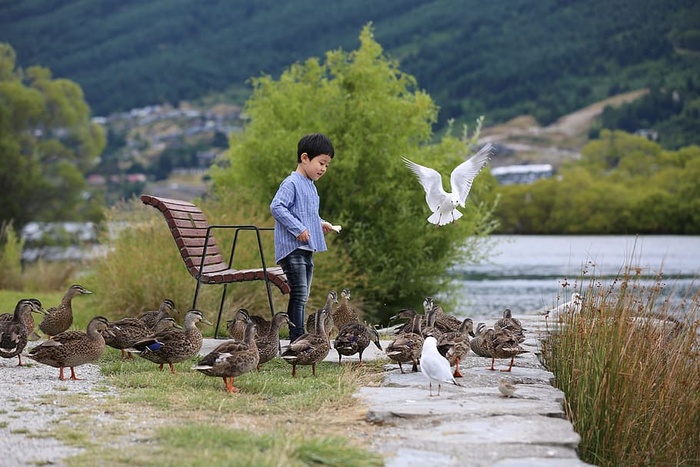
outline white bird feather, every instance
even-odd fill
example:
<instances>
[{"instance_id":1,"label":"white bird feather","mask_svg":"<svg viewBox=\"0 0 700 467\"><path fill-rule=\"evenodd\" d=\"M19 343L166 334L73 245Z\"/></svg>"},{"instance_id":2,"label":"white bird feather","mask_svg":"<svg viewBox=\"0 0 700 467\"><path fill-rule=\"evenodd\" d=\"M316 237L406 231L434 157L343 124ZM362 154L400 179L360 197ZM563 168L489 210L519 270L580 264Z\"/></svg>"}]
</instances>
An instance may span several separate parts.
<instances>
[{"instance_id":1,"label":"white bird feather","mask_svg":"<svg viewBox=\"0 0 700 467\"><path fill-rule=\"evenodd\" d=\"M450 175L451 192L447 193L443 188L441 175L435 170L415 163L404 157L402 162L415 174L426 193L425 199L432 213L427 219L431 223L440 226L452 223L464 215L457 209L458 206L465 207L465 203L471 189L474 179L490 159L493 154L493 145L489 142L476 154L456 167Z\"/></svg>"},{"instance_id":2,"label":"white bird feather","mask_svg":"<svg viewBox=\"0 0 700 467\"><path fill-rule=\"evenodd\" d=\"M437 340L432 336L427 336L424 341L421 354L420 365L421 372L429 379L430 389L430 394L432 397L432 382L438 383L438 396L440 396L441 383L448 383L460 386L456 381L453 375L449 361L438 352L437 345Z\"/></svg>"}]
</instances>

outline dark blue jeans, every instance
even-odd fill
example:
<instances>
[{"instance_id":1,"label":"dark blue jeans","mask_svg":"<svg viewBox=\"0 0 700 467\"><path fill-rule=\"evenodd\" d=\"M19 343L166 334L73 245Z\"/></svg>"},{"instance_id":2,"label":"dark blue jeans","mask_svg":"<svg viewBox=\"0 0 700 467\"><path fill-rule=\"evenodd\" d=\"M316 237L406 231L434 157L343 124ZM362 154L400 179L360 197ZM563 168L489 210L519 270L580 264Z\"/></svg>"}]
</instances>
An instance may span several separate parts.
<instances>
[{"instance_id":1,"label":"dark blue jeans","mask_svg":"<svg viewBox=\"0 0 700 467\"><path fill-rule=\"evenodd\" d=\"M291 321L294 325L290 330L290 340L292 341L305 333L304 327L305 323L305 306L309 296L310 292L313 273L313 252L301 249L297 249L281 260L279 263L287 278L291 289L287 312Z\"/></svg>"}]
</instances>

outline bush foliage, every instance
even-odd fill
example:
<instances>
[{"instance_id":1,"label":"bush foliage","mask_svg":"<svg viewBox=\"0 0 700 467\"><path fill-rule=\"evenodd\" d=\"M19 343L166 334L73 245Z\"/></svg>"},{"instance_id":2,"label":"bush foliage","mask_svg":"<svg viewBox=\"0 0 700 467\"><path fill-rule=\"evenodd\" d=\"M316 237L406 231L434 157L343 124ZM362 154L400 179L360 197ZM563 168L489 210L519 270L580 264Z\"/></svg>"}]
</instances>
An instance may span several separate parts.
<instances>
[{"instance_id":1,"label":"bush foliage","mask_svg":"<svg viewBox=\"0 0 700 467\"><path fill-rule=\"evenodd\" d=\"M314 58L290 66L278 80L266 75L253 80L254 92L244 108L249 120L243 133L232 135L226 164L212 170L212 178L218 190L225 188L234 194L227 200L230 207L251 202L262 212L269 212L269 203L283 178L296 168L296 143L302 135L313 132L326 133L334 143L336 155L327 173L317 184L321 202L321 217L345 227L337 237L329 236L331 250L340 250L353 274L332 285L339 289L348 287L364 300L369 314L382 320L393 314L398 306L419 306L425 297L445 289L447 281L445 273L449 266L479 254L479 244L472 243L465 247L468 239L489 234L493 226L491 220L493 180L485 170L477 180L470 196L464 217L454 224L439 229L425 221L429 214L423 189L402 163L401 155L447 174L473 151L473 138L453 136L450 132L437 143L431 143L433 125L437 116L437 107L426 93L418 89L414 78L400 71L394 61L386 58L380 45L374 40L371 27L366 25L360 36L360 47L353 52L333 51L327 53L324 61Z\"/></svg>"}]
</instances>

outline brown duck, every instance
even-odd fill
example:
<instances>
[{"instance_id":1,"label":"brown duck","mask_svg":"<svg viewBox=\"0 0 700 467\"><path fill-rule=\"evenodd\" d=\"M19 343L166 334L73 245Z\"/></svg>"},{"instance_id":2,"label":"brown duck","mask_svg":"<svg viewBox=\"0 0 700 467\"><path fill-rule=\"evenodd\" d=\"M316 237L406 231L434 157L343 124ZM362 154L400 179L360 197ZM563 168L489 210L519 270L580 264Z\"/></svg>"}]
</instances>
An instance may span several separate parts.
<instances>
[{"instance_id":1,"label":"brown duck","mask_svg":"<svg viewBox=\"0 0 700 467\"><path fill-rule=\"evenodd\" d=\"M243 312L248 315L251 320L256 324L257 336L266 335L270 332L271 322L260 316L251 314L246 308L240 308L235 314L233 319L227 321L227 332L228 336L235 340L242 341L244 340L246 321L238 319L238 313Z\"/></svg>"},{"instance_id":2,"label":"brown duck","mask_svg":"<svg viewBox=\"0 0 700 467\"><path fill-rule=\"evenodd\" d=\"M221 377L224 381L227 392L232 393L241 391L234 386L234 378L255 369L259 363L259 353L255 339L256 325L247 313L239 311L238 315L245 317L246 326L243 341L229 340L222 343L205 356L192 368L208 376Z\"/></svg>"},{"instance_id":3,"label":"brown duck","mask_svg":"<svg viewBox=\"0 0 700 467\"><path fill-rule=\"evenodd\" d=\"M332 302L329 300L324 307L315 313L316 320L315 327L316 332L304 334L289 344L285 351L281 354L281 358L292 365L292 377L296 377L296 365L312 365L312 373L315 377L315 370L316 364L322 361L328 354L330 350L330 343L328 335L325 328L326 317L331 313L331 306ZM333 295L336 293L331 291Z\"/></svg>"},{"instance_id":4,"label":"brown duck","mask_svg":"<svg viewBox=\"0 0 700 467\"><path fill-rule=\"evenodd\" d=\"M39 300L35 299L22 299L17 303L13 314L2 314L0 322L0 357L7 358L12 358L16 356L19 358L18 366L23 366L21 354L27 344L29 331L27 325L29 319L33 323L32 313L43 313L44 311ZM11 319L6 319L5 316L9 316Z\"/></svg>"},{"instance_id":5,"label":"brown duck","mask_svg":"<svg viewBox=\"0 0 700 467\"><path fill-rule=\"evenodd\" d=\"M125 350L132 347L135 343L152 335L152 331L140 318L127 317L109 323L108 328L110 332L110 336L105 336L106 345L121 351L121 358L133 359L132 353Z\"/></svg>"},{"instance_id":6,"label":"brown duck","mask_svg":"<svg viewBox=\"0 0 700 467\"><path fill-rule=\"evenodd\" d=\"M378 332L372 327L362 323L356 322L351 322L344 325L339 331L334 342L334 347L338 353L338 363L341 364L342 356L351 356L358 353L359 359L359 363L362 364L362 355L371 342L380 350L383 350L380 342Z\"/></svg>"},{"instance_id":7,"label":"brown duck","mask_svg":"<svg viewBox=\"0 0 700 467\"><path fill-rule=\"evenodd\" d=\"M474 336L473 327L473 320L470 318L465 318L462 322L458 331L446 332L438 339L437 344L438 352L446 358L450 364L456 366L452 377L463 377L460 371L459 365L462 358L466 356L470 349L470 344L469 335Z\"/></svg>"},{"instance_id":8,"label":"brown duck","mask_svg":"<svg viewBox=\"0 0 700 467\"><path fill-rule=\"evenodd\" d=\"M265 363L275 358L279 353L280 346L279 331L282 325L286 324L287 326L294 327L294 325L290 320L287 312L278 312L272 318L269 329L265 334L258 329L257 335L255 339L259 355L259 362L257 368L259 370L261 364ZM257 329L257 321L256 326Z\"/></svg>"},{"instance_id":9,"label":"brown duck","mask_svg":"<svg viewBox=\"0 0 700 467\"><path fill-rule=\"evenodd\" d=\"M34 317L32 313L26 313L22 314L27 330L28 340L34 340L39 337L34 333L35 326L35 322ZM43 308L41 303L38 299L34 298L24 299L22 300L28 300L34 303L37 310L36 312L45 316L46 312ZM12 321L14 317L14 313L4 313L0 315L0 323L7 321Z\"/></svg>"},{"instance_id":10,"label":"brown duck","mask_svg":"<svg viewBox=\"0 0 700 467\"><path fill-rule=\"evenodd\" d=\"M109 321L101 316L96 316L89 322L86 332L76 330L60 333L45 341L31 350L27 356L38 362L52 366L60 369L59 380L65 380L64 368L68 367L71 371L70 379L77 380L74 367L99 360L105 348L105 342L102 332L108 332Z\"/></svg>"},{"instance_id":11,"label":"brown duck","mask_svg":"<svg viewBox=\"0 0 700 467\"><path fill-rule=\"evenodd\" d=\"M509 368L501 371L510 372L514 362L514 357L524 350L520 347L516 336L509 332L501 329L497 331L493 329L487 329L484 323L479 323L477 326L476 336L470 342L470 348L476 354L483 357L490 357L492 360L489 370L495 371L494 363L496 358L502 359L507 358L511 359Z\"/></svg>"},{"instance_id":12,"label":"brown duck","mask_svg":"<svg viewBox=\"0 0 700 467\"><path fill-rule=\"evenodd\" d=\"M148 338L136 342L128 351L138 352L141 357L160 365L161 371L165 363L169 365L171 373L175 373L173 363L181 362L197 355L202 346L203 337L197 326L198 323L211 324L203 315L201 311L194 309L187 312L185 316L185 331L175 328L169 328L161 331Z\"/></svg>"},{"instance_id":13,"label":"brown duck","mask_svg":"<svg viewBox=\"0 0 700 467\"><path fill-rule=\"evenodd\" d=\"M92 292L77 284L70 287L62 299L59 305L50 308L46 310L46 314L39 325L39 329L50 338L69 329L73 322L72 299L78 295L87 294L91 294Z\"/></svg>"},{"instance_id":14,"label":"brown duck","mask_svg":"<svg viewBox=\"0 0 700 467\"><path fill-rule=\"evenodd\" d=\"M337 291L331 289L327 295L327 299L323 309L330 310L325 315L324 328L327 335L329 335L334 325L332 311L332 305L338 303ZM318 329L317 326L317 321L316 317L320 310L309 315L306 322L306 332L310 334L316 334Z\"/></svg>"},{"instance_id":15,"label":"brown duck","mask_svg":"<svg viewBox=\"0 0 700 467\"><path fill-rule=\"evenodd\" d=\"M417 372L424 339L421 333L421 322L422 316L418 314L413 309L407 308L399 311L391 320L404 319L408 318L411 326L410 331L399 333L387 347L385 352L390 359L397 362L401 373L404 373L402 363L412 362L412 372Z\"/></svg>"},{"instance_id":16,"label":"brown duck","mask_svg":"<svg viewBox=\"0 0 700 467\"><path fill-rule=\"evenodd\" d=\"M359 317L357 312L350 302L351 293L349 289L347 287L341 291L339 304L332 312L333 330L331 334L336 334L346 325L352 323L359 323Z\"/></svg>"},{"instance_id":17,"label":"brown duck","mask_svg":"<svg viewBox=\"0 0 700 467\"><path fill-rule=\"evenodd\" d=\"M153 333L156 328L156 324L162 319L169 316L177 319L178 312L175 307L174 303L170 298L165 298L161 303L158 310L144 312L139 318Z\"/></svg>"}]
</instances>

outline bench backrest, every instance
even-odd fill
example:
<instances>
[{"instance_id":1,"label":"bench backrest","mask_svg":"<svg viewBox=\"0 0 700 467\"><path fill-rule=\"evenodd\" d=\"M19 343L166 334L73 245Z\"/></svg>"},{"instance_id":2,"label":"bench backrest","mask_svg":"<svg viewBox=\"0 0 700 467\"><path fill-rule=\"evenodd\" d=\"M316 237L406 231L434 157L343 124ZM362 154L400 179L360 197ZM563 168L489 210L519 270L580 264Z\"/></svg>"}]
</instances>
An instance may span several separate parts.
<instances>
[{"instance_id":1,"label":"bench backrest","mask_svg":"<svg viewBox=\"0 0 700 467\"><path fill-rule=\"evenodd\" d=\"M207 231L210 226L203 212L198 206L186 201L163 198L142 194L141 199L143 203L157 208L164 216L183 260L189 272L195 279L199 279L203 253L204 255L204 266L207 273L213 273L229 269L229 266L224 258L212 233L207 237Z\"/></svg>"}]
</instances>

